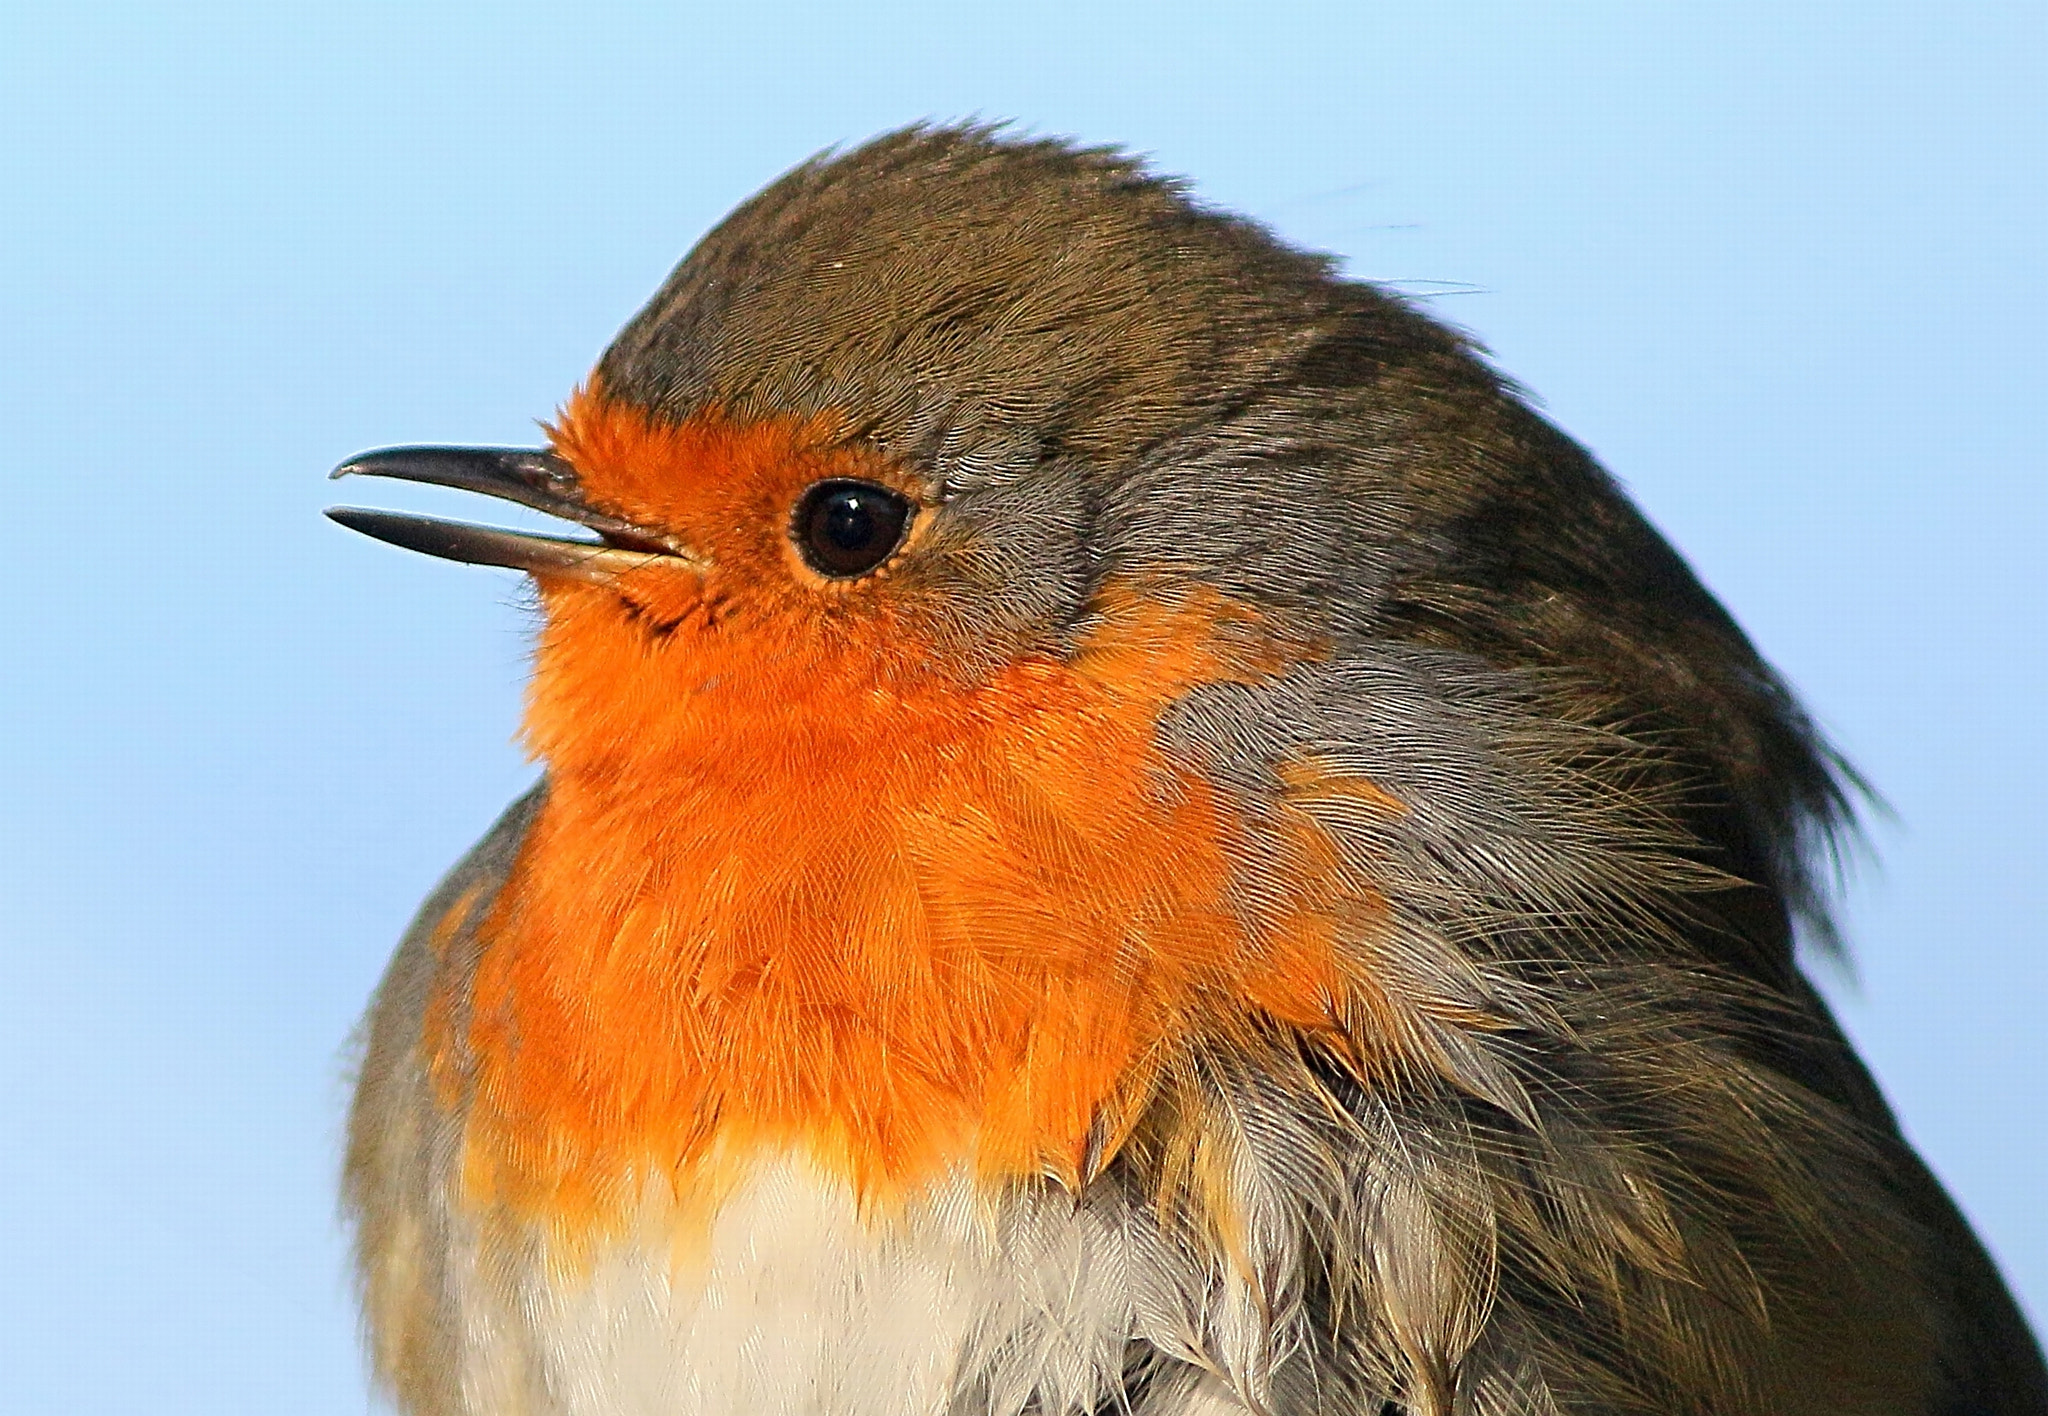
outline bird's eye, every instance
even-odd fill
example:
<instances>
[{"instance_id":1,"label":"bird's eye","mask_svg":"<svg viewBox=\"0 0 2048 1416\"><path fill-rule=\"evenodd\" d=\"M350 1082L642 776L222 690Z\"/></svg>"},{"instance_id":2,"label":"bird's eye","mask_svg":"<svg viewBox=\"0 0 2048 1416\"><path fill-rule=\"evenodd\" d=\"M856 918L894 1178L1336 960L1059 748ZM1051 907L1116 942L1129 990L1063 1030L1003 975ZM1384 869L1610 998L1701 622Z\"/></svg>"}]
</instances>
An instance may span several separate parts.
<instances>
[{"instance_id":1,"label":"bird's eye","mask_svg":"<svg viewBox=\"0 0 2048 1416\"><path fill-rule=\"evenodd\" d=\"M829 479L810 486L797 504L792 519L791 534L806 563L819 574L834 578L855 578L880 566L900 544L913 514L912 502L893 490L872 482L849 479Z\"/></svg>"}]
</instances>

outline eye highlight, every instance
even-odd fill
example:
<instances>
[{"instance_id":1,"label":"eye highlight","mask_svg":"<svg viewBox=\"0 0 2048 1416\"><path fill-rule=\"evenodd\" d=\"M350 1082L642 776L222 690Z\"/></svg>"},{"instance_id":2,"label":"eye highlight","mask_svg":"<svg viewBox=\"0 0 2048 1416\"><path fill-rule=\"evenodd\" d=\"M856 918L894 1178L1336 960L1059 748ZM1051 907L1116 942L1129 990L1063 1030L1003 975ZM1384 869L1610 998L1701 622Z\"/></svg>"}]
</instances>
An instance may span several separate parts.
<instances>
[{"instance_id":1,"label":"eye highlight","mask_svg":"<svg viewBox=\"0 0 2048 1416\"><path fill-rule=\"evenodd\" d=\"M844 579L862 576L882 564L901 543L915 509L909 499L881 484L855 479L828 479L810 486L796 505L791 522L791 536L807 565L822 576Z\"/></svg>"}]
</instances>

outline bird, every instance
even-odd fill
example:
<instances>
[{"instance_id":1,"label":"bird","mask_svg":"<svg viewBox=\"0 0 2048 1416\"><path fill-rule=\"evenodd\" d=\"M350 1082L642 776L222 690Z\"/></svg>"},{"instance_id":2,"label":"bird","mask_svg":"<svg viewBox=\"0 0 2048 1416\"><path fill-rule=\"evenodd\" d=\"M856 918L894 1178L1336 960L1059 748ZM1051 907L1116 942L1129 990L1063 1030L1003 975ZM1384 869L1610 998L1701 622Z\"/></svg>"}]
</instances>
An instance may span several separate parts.
<instances>
[{"instance_id":1,"label":"bird","mask_svg":"<svg viewBox=\"0 0 2048 1416\"><path fill-rule=\"evenodd\" d=\"M426 900L378 987L365 1026L343 1170L371 1363L407 1416L1225 1416L1739 1413L2001 1416L2048 1412L2041 1352L1989 1256L1902 1133L1800 961L1829 945L1830 862L1851 838L1867 791L1726 611L1591 455L1541 415L1470 337L1112 149L982 125L920 124L798 165L704 235L528 448L393 447L334 471L479 492L570 523L552 535L351 507L329 515L394 546L530 576L537 618L522 738L543 773Z\"/></svg>"}]
</instances>

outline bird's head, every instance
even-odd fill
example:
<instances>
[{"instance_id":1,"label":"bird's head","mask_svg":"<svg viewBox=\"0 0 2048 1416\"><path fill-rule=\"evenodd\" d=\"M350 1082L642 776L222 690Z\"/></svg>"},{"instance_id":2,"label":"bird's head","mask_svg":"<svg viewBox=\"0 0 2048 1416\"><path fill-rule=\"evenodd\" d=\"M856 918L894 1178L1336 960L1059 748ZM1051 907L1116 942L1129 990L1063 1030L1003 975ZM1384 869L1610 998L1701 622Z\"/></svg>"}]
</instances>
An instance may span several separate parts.
<instances>
[{"instance_id":1,"label":"bird's head","mask_svg":"<svg viewBox=\"0 0 2048 1416\"><path fill-rule=\"evenodd\" d=\"M418 551L532 572L545 608L526 732L549 771L549 801L528 839L450 1040L501 1125L510 1183L556 1194L610 1165L679 1165L743 1143L802 1141L864 1181L913 1180L962 1152L994 1171L1086 1179L1204 1056L1315 1043L1363 1074L1444 1075L1506 1107L1525 1104L1488 1053L1572 947L1628 922L1746 973L1780 971L1803 823L1834 811L1834 784L1800 717L1732 624L1583 453L1527 410L1454 333L1109 154L967 130L916 130L795 170L712 231L614 344L535 450L399 449L340 469L475 489L580 522L599 539L564 540L358 511L343 522Z\"/></svg>"},{"instance_id":2,"label":"bird's head","mask_svg":"<svg viewBox=\"0 0 2048 1416\"><path fill-rule=\"evenodd\" d=\"M915 132L799 170L754 199L705 240L613 346L553 427L549 450L403 449L356 459L341 469L490 491L590 526L601 546L346 511L348 523L428 552L533 571L556 621L571 619L697 681L710 653L747 667L719 683L808 712L855 688L950 684L962 696L1005 666L1067 655L1115 586L1188 589L1247 545L1319 523L1335 489L1274 477L1255 490L1222 468L1175 477L1174 440L1215 431L1267 386L1285 381L1331 305L1324 263L1284 250L1247 225L1195 212L1173 188L1111 154L996 141L981 132ZM1299 525L1261 523L1252 495L1267 499ZM630 696L624 676L603 700Z\"/></svg>"}]
</instances>

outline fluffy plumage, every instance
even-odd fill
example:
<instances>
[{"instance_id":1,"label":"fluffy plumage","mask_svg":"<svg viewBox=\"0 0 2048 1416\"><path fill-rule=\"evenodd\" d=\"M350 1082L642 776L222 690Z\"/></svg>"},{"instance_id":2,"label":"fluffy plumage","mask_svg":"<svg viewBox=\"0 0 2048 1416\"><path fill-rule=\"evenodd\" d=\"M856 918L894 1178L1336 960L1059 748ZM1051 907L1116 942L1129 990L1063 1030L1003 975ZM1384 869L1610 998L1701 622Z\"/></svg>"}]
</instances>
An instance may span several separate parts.
<instances>
[{"instance_id":1,"label":"fluffy plumage","mask_svg":"<svg viewBox=\"0 0 2048 1416\"><path fill-rule=\"evenodd\" d=\"M550 772L428 902L378 995L351 1131L348 1184L378 1365L410 1413L1376 1413L2044 1413L2039 1354L1986 1257L1914 1156L1793 958L1794 920L1822 923L1813 863L1849 815L1845 773L1737 628L1587 455L1531 411L1457 334L1105 152L921 128L797 169L709 234L611 348L554 431L584 503L698 553L591 584L548 579L527 735ZM821 476L866 476L919 502L910 541L874 576L822 582L789 550L789 505Z\"/></svg>"}]
</instances>

